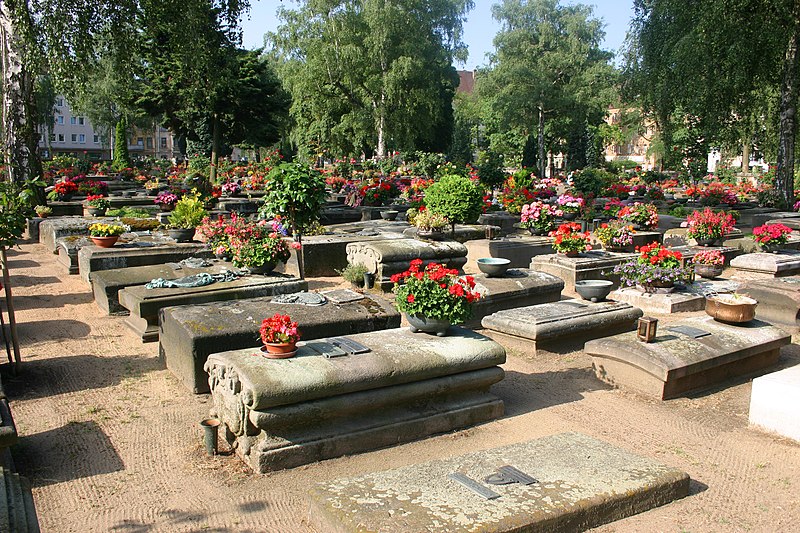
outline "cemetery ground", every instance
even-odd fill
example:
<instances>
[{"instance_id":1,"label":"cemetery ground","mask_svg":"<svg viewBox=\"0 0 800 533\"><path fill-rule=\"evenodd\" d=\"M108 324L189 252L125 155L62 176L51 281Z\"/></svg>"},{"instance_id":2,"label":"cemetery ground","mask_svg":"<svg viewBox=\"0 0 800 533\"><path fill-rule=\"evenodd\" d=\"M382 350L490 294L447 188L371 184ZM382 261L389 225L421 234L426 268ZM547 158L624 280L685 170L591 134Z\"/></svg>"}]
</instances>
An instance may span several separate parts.
<instances>
[{"instance_id":1,"label":"cemetery ground","mask_svg":"<svg viewBox=\"0 0 800 533\"><path fill-rule=\"evenodd\" d=\"M491 423L398 446L263 475L255 474L221 442L221 456L206 456L199 421L209 413L210 396L191 394L159 361L157 343L144 344L127 329L120 317L105 316L93 302L91 291L80 277L64 274L53 254L39 244L23 244L9 253L23 362L20 373L13 377L5 367L3 378L21 439L13 451L18 470L31 481L42 532L103 532L196 531L301 533L315 531L308 525L306 492L314 483L460 455L566 431L577 431L686 472L693 478L689 497L596 529L602 532L795 532L800 522L800 444L748 428L750 378L727 381L721 387L663 402L611 388L593 377L590 358L577 348L532 355L509 349L506 378L492 389L505 403L505 416ZM800 363L800 347L794 344L782 348L778 369ZM312 290L338 287L340 278L309 279Z\"/></svg>"}]
</instances>

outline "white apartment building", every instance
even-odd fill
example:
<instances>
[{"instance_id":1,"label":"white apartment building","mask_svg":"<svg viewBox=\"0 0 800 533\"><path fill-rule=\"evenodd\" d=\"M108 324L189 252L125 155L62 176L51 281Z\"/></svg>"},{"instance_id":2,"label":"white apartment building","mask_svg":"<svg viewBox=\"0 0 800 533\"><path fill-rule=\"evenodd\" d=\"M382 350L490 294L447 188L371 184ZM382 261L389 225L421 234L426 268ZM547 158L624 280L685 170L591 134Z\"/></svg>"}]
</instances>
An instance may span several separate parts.
<instances>
[{"instance_id":1,"label":"white apartment building","mask_svg":"<svg viewBox=\"0 0 800 533\"><path fill-rule=\"evenodd\" d=\"M94 129L88 118L73 113L66 99L60 95L56 97L53 131L49 133L46 126L40 126L40 135L39 148L43 159L49 159L58 154L79 155L85 153L93 160L111 159L110 140ZM175 148L174 138L170 131L154 122L151 128L143 129L134 128L128 140L128 148L132 157L153 157L159 159L170 159L181 156Z\"/></svg>"}]
</instances>

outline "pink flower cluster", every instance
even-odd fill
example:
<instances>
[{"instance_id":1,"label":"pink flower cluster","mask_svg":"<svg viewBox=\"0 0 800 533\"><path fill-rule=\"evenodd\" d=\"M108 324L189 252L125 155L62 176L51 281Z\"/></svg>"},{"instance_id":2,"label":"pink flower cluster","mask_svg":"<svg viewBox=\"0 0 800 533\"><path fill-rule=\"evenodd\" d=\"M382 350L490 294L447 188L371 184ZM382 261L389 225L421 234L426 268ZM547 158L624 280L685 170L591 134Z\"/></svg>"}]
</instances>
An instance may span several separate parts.
<instances>
[{"instance_id":1,"label":"pink flower cluster","mask_svg":"<svg viewBox=\"0 0 800 533\"><path fill-rule=\"evenodd\" d=\"M557 200L558 205L565 209L575 211L579 210L583 208L585 204L584 198L580 197L576 197L569 194L562 194Z\"/></svg>"},{"instance_id":2,"label":"pink flower cluster","mask_svg":"<svg viewBox=\"0 0 800 533\"><path fill-rule=\"evenodd\" d=\"M753 239L760 244L775 245L786 244L788 235L793 231L790 228L782 224L767 224L753 228Z\"/></svg>"},{"instance_id":3,"label":"pink flower cluster","mask_svg":"<svg viewBox=\"0 0 800 533\"><path fill-rule=\"evenodd\" d=\"M521 212L521 223L534 223L543 219L548 220L553 218L562 216L563 214L561 210L553 206L539 201L523 205Z\"/></svg>"},{"instance_id":4,"label":"pink flower cluster","mask_svg":"<svg viewBox=\"0 0 800 533\"><path fill-rule=\"evenodd\" d=\"M277 313L271 317L263 320L259 331L261 339L264 344L287 343L297 342L300 338L300 333L298 329L298 323L292 321L290 315L283 315Z\"/></svg>"}]
</instances>

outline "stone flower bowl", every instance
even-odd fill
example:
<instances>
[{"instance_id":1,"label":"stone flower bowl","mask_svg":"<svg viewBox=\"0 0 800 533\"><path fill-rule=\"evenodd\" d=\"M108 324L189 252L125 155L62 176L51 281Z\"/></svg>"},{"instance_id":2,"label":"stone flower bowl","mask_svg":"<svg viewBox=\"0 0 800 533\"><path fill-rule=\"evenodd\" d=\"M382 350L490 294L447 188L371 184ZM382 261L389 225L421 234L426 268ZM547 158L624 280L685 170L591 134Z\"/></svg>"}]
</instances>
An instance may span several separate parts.
<instances>
[{"instance_id":1,"label":"stone flower bowl","mask_svg":"<svg viewBox=\"0 0 800 533\"><path fill-rule=\"evenodd\" d=\"M585 300L589 300L592 302L596 302L604 300L610 293L613 287L613 282L606 280L582 280L575 282L575 291Z\"/></svg>"},{"instance_id":2,"label":"stone flower bowl","mask_svg":"<svg viewBox=\"0 0 800 533\"><path fill-rule=\"evenodd\" d=\"M487 277L502 277L508 269L510 265L510 260L502 258L480 258L476 261L481 272L487 275Z\"/></svg>"},{"instance_id":3,"label":"stone flower bowl","mask_svg":"<svg viewBox=\"0 0 800 533\"><path fill-rule=\"evenodd\" d=\"M706 297L706 313L716 320L720 322L732 324L739 324L751 321L755 316L755 310L758 302L755 300L746 296L738 294L720 294Z\"/></svg>"}]
</instances>

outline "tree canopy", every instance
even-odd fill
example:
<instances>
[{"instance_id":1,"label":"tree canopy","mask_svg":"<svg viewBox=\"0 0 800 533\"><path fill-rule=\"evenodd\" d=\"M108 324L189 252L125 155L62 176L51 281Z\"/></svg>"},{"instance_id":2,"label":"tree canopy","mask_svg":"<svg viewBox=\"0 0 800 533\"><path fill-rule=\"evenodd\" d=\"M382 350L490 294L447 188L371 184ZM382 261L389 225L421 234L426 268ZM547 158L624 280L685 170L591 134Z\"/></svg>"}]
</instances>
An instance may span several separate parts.
<instances>
[{"instance_id":1,"label":"tree canopy","mask_svg":"<svg viewBox=\"0 0 800 533\"><path fill-rule=\"evenodd\" d=\"M275 44L282 77L293 97L291 115L294 122L293 140L310 153L317 153L323 145L342 155L375 152L384 157L388 148L444 151L452 133L452 99L459 79L452 63L455 58L464 58L465 50L461 37L463 16L473 5L471 0L400 0L389 2L382 0L310 0L301 2L298 10L282 9L280 15L284 23L269 39Z\"/></svg>"}]
</instances>

